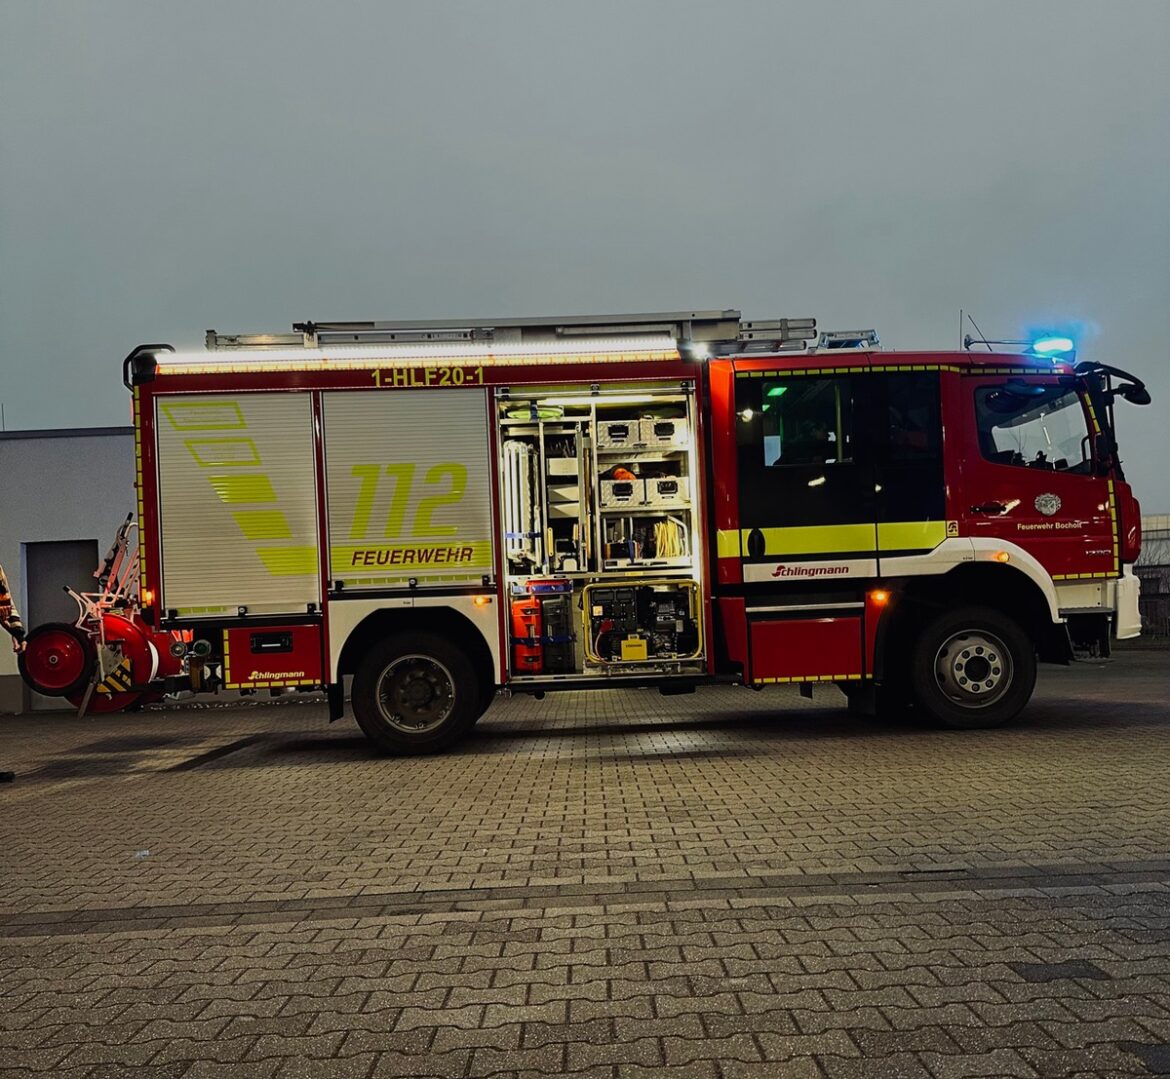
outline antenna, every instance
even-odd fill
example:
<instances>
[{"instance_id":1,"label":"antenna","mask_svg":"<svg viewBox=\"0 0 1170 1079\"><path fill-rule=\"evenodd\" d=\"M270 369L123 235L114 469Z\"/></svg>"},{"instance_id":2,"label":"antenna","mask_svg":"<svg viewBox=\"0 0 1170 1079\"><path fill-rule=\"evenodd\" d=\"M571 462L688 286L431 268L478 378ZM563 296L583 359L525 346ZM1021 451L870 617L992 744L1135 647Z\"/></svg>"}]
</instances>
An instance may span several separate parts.
<instances>
[{"instance_id":1,"label":"antenna","mask_svg":"<svg viewBox=\"0 0 1170 1079\"><path fill-rule=\"evenodd\" d=\"M995 352L988 340L982 332L971 315L967 312L966 317L978 334L978 341L984 344L989 352ZM969 349L971 344L977 339L966 337L963 342L964 348Z\"/></svg>"}]
</instances>

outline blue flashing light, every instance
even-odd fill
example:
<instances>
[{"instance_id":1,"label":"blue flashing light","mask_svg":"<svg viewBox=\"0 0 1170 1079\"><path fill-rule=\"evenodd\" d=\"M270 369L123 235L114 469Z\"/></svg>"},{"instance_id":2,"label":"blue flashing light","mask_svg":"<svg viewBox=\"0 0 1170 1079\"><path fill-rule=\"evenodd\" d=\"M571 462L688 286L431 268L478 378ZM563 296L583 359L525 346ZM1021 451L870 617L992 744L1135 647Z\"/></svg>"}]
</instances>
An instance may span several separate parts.
<instances>
[{"instance_id":1,"label":"blue flashing light","mask_svg":"<svg viewBox=\"0 0 1170 1079\"><path fill-rule=\"evenodd\" d=\"M1064 336L1046 336L1037 339L1032 343L1031 351L1037 355L1052 357L1056 357L1074 352L1075 344L1071 338Z\"/></svg>"}]
</instances>

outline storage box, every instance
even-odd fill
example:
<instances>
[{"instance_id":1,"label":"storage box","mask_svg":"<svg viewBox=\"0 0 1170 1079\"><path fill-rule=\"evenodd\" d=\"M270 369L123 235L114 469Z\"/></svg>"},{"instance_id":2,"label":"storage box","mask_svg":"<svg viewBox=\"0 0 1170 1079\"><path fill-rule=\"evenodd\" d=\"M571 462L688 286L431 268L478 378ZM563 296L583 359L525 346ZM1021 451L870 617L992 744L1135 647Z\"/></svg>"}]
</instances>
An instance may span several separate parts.
<instances>
[{"instance_id":1,"label":"storage box","mask_svg":"<svg viewBox=\"0 0 1170 1079\"><path fill-rule=\"evenodd\" d=\"M546 472L550 476L577 477L579 469L579 464L576 457L548 457L546 461Z\"/></svg>"},{"instance_id":2,"label":"storage box","mask_svg":"<svg viewBox=\"0 0 1170 1079\"><path fill-rule=\"evenodd\" d=\"M648 659L648 643L646 639L637 637L627 637L620 642L620 657L623 662L644 661Z\"/></svg>"},{"instance_id":3,"label":"storage box","mask_svg":"<svg viewBox=\"0 0 1170 1079\"><path fill-rule=\"evenodd\" d=\"M668 508L685 506L689 504L689 494L686 477L657 477L645 479L645 503L649 506Z\"/></svg>"},{"instance_id":4,"label":"storage box","mask_svg":"<svg viewBox=\"0 0 1170 1079\"><path fill-rule=\"evenodd\" d=\"M575 669L570 598L567 594L541 596L543 624L543 669L546 674L571 674Z\"/></svg>"},{"instance_id":5,"label":"storage box","mask_svg":"<svg viewBox=\"0 0 1170 1079\"><path fill-rule=\"evenodd\" d=\"M516 673L540 673L543 666L543 649L541 641L542 623L542 610L539 600L528 596L512 600L511 606L511 631L513 662L513 668Z\"/></svg>"},{"instance_id":6,"label":"storage box","mask_svg":"<svg viewBox=\"0 0 1170 1079\"><path fill-rule=\"evenodd\" d=\"M637 418L617 421L599 421L597 425L597 445L601 448L615 448L632 447L640 444L640 424Z\"/></svg>"},{"instance_id":7,"label":"storage box","mask_svg":"<svg viewBox=\"0 0 1170 1079\"><path fill-rule=\"evenodd\" d=\"M644 418L640 420L638 440L648 448L679 448L687 445L689 440L687 420L681 417L664 419L658 418Z\"/></svg>"},{"instance_id":8,"label":"storage box","mask_svg":"<svg viewBox=\"0 0 1170 1079\"><path fill-rule=\"evenodd\" d=\"M224 630L223 649L223 668L225 689L314 685L323 682L322 636L320 624L304 625L257 626L253 625L234 626Z\"/></svg>"},{"instance_id":9,"label":"storage box","mask_svg":"<svg viewBox=\"0 0 1170 1079\"><path fill-rule=\"evenodd\" d=\"M572 581L565 578L532 578L523 583L524 591L530 595L557 594L571 592L572 588Z\"/></svg>"},{"instance_id":10,"label":"storage box","mask_svg":"<svg viewBox=\"0 0 1170 1079\"><path fill-rule=\"evenodd\" d=\"M645 483L641 480L600 480L600 502L603 507L640 506L645 505Z\"/></svg>"}]
</instances>

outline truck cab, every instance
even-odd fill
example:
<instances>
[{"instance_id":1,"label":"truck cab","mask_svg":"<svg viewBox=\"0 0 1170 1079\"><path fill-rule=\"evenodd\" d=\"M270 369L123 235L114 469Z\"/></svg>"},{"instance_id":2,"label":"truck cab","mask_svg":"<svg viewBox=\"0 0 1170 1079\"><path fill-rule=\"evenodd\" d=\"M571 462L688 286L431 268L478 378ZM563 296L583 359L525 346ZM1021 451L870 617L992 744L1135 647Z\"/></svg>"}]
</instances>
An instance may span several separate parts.
<instances>
[{"instance_id":1,"label":"truck cab","mask_svg":"<svg viewBox=\"0 0 1170 1079\"><path fill-rule=\"evenodd\" d=\"M863 348L794 357L728 358L712 362L710 371L717 583L716 608L728 649L723 660L752 684L833 682L866 707L913 705L951 727L995 725L1013 717L1032 694L1036 659L1067 663L1076 645L1107 653L1110 637L1138 633L1136 581L1130 569L1140 544L1138 506L1122 473L1112 426L1112 403L1119 394L1140 403L1145 391L1131 375L1026 355L875 352Z\"/></svg>"}]
</instances>

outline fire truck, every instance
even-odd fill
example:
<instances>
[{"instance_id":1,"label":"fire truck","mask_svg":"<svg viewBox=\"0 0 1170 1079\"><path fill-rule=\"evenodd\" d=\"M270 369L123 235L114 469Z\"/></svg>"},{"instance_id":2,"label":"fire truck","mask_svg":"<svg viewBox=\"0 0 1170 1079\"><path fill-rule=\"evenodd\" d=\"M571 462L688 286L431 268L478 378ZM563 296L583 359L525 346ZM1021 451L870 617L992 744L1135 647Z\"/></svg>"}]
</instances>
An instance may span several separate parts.
<instances>
[{"instance_id":1,"label":"fire truck","mask_svg":"<svg viewBox=\"0 0 1170 1079\"><path fill-rule=\"evenodd\" d=\"M301 323L288 334L208 335L203 352L143 344L123 361L123 380L133 399L137 505L72 623L35 628L20 663L28 684L89 711L113 711L181 691L324 691L334 720L350 708L376 747L399 755L439 751L463 739L498 694L641 686L679 694L709 683L839 687L853 709L880 715L907 708L951 729L999 726L1019 714L1033 691L1038 661L1068 663L1080 647L1107 653L1111 639L1136 636L1140 510L1123 475L1113 423L1115 401L1149 402L1142 381L1116 368L1025 351L882 352L873 332L818 334L814 319L745 320L735 310L485 321Z\"/></svg>"}]
</instances>

